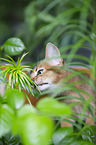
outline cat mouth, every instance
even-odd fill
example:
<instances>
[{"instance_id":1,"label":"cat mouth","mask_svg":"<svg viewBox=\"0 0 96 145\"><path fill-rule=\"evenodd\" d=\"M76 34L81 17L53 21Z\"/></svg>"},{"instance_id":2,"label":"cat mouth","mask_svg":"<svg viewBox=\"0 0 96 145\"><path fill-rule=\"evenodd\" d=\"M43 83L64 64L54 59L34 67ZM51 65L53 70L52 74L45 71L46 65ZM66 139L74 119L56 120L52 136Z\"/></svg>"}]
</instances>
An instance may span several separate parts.
<instances>
[{"instance_id":1,"label":"cat mouth","mask_svg":"<svg viewBox=\"0 0 96 145\"><path fill-rule=\"evenodd\" d=\"M50 84L46 82L45 83L37 84L36 84L38 89L41 91L43 91L49 88L50 86Z\"/></svg>"},{"instance_id":2,"label":"cat mouth","mask_svg":"<svg viewBox=\"0 0 96 145\"><path fill-rule=\"evenodd\" d=\"M37 86L42 86L47 84L49 83L44 83L40 84L37 84Z\"/></svg>"},{"instance_id":3,"label":"cat mouth","mask_svg":"<svg viewBox=\"0 0 96 145\"><path fill-rule=\"evenodd\" d=\"M39 87L45 86L44 87L50 83L43 83L41 84L37 84L33 86L32 84L31 86L32 88L36 88L36 86Z\"/></svg>"}]
</instances>

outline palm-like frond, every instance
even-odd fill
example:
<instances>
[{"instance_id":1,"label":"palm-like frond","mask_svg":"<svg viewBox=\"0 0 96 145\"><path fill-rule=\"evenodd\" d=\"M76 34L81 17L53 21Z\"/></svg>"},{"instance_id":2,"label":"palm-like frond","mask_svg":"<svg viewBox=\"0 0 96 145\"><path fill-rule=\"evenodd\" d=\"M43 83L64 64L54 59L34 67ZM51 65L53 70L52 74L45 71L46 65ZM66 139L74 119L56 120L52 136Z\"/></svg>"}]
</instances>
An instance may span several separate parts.
<instances>
[{"instance_id":1,"label":"palm-like frond","mask_svg":"<svg viewBox=\"0 0 96 145\"><path fill-rule=\"evenodd\" d=\"M2 75L4 75L4 79L6 79L6 78L9 74L9 81L7 83L7 87L10 88L14 88L18 87L20 91L23 87L23 89L28 90L28 88L30 92L33 96L33 94L32 90L31 85L35 85L34 83L27 74L26 72L32 70L32 71L34 70L30 68L32 67L25 65L21 65L21 63L23 59L27 54L28 53L26 53L22 55L20 59L19 58L16 65L15 61L9 56L7 57L10 59L0 58L3 60L7 62L9 64L6 64L0 67L1 68L5 68L5 69L0 72L1 73L2 71Z\"/></svg>"}]
</instances>

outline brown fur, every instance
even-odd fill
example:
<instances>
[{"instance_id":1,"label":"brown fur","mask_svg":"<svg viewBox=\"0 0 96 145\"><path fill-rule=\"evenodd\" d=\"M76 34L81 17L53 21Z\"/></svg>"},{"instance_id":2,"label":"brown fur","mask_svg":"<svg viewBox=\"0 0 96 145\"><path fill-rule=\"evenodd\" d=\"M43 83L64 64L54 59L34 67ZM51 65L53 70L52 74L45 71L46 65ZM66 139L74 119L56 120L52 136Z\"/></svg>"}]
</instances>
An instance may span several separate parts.
<instances>
[{"instance_id":1,"label":"brown fur","mask_svg":"<svg viewBox=\"0 0 96 145\"><path fill-rule=\"evenodd\" d=\"M88 93L80 92L80 94L85 98L83 99L88 100L89 98L88 94L90 94L90 103L95 109L95 103L94 101L95 93L91 87L80 75L73 75L74 74L72 72L65 69L64 70L64 65L66 66L60 58L60 53L58 53L60 51L52 44L48 44L52 47L54 47L52 52L52 54L55 48L56 54L57 57L57 53L59 57L59 58L54 59L47 61L47 59L50 55L52 56L46 49L46 53L49 53L46 59L46 55L45 58L45 60L40 63L36 68L35 66L35 73L34 71L31 75L31 79L37 84L38 88L42 91L48 89L48 90L53 89L58 89L58 88L66 86L66 82L68 86L69 85L70 85L80 90L87 92ZM73 90L68 90L66 91L62 91L61 94L57 94L57 96L74 96L79 98L80 96ZM90 79L90 73L89 69L79 68L80 69L72 67L71 68L72 70L81 71L83 75ZM83 104L82 103L78 105L75 105L73 108L73 109L76 113L80 113L82 112L82 108ZM80 102L80 100L76 99L63 99L64 102L68 104L70 104L76 102ZM88 115L90 115L90 112L87 110L85 114ZM51 50L50 46L47 45L48 48L45 48ZM40 74L38 74L39 70L44 70L40 72L42 73ZM81 83L75 83L79 81L83 82ZM63 69L60 68L63 67ZM72 74L73 76L72 78Z\"/></svg>"}]
</instances>

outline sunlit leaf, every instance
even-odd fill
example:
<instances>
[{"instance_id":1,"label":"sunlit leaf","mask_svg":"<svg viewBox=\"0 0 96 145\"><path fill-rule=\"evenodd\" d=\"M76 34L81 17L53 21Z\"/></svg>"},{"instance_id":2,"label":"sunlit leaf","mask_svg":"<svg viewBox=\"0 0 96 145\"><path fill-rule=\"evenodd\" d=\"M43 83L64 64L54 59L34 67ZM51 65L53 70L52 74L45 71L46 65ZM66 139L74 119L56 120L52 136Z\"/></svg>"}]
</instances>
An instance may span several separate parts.
<instances>
[{"instance_id":1,"label":"sunlit leaf","mask_svg":"<svg viewBox=\"0 0 96 145\"><path fill-rule=\"evenodd\" d=\"M16 111L16 115L14 119L12 130L13 134L16 135L20 135L20 128L22 125L22 118L26 117L25 118L28 116L26 115L35 114L37 113L37 110L35 109L36 108L31 105L27 104L28 105L23 105L21 108Z\"/></svg>"},{"instance_id":2,"label":"sunlit leaf","mask_svg":"<svg viewBox=\"0 0 96 145\"><path fill-rule=\"evenodd\" d=\"M18 38L11 38L7 40L2 47L6 52L7 54L12 55L19 55L25 48L25 47L22 41Z\"/></svg>"},{"instance_id":3,"label":"sunlit leaf","mask_svg":"<svg viewBox=\"0 0 96 145\"><path fill-rule=\"evenodd\" d=\"M71 108L67 105L63 103L59 102L55 99L50 97L47 97L42 99L36 104L38 105L36 105L38 110L39 110L43 113L44 113L54 116L62 116L71 114Z\"/></svg>"},{"instance_id":4,"label":"sunlit leaf","mask_svg":"<svg viewBox=\"0 0 96 145\"><path fill-rule=\"evenodd\" d=\"M7 89L5 95L7 97L7 101L9 106L15 109L19 109L24 103L24 94L17 89Z\"/></svg>"},{"instance_id":5,"label":"sunlit leaf","mask_svg":"<svg viewBox=\"0 0 96 145\"><path fill-rule=\"evenodd\" d=\"M18 113L17 117L18 115L18 118L20 118L28 114L32 113L36 113L37 112L35 108L35 107L32 106L28 104L27 104L23 106L18 110L17 115Z\"/></svg>"},{"instance_id":6,"label":"sunlit leaf","mask_svg":"<svg viewBox=\"0 0 96 145\"><path fill-rule=\"evenodd\" d=\"M9 106L5 105L0 105L0 137L4 135L10 131L11 131L13 120L13 111Z\"/></svg>"},{"instance_id":7,"label":"sunlit leaf","mask_svg":"<svg viewBox=\"0 0 96 145\"><path fill-rule=\"evenodd\" d=\"M49 138L50 140L52 135L53 129L53 124L51 120L46 116L38 115L34 114L30 114L28 115L27 115L21 119L20 128L20 132L24 145L47 145L49 141Z\"/></svg>"},{"instance_id":8,"label":"sunlit leaf","mask_svg":"<svg viewBox=\"0 0 96 145\"><path fill-rule=\"evenodd\" d=\"M63 141L61 140L65 138L65 137L70 135L70 133L71 135L73 131L72 127L63 127L65 128L61 128L56 131L53 135L52 139L54 144L56 145L60 145L60 141Z\"/></svg>"}]
</instances>

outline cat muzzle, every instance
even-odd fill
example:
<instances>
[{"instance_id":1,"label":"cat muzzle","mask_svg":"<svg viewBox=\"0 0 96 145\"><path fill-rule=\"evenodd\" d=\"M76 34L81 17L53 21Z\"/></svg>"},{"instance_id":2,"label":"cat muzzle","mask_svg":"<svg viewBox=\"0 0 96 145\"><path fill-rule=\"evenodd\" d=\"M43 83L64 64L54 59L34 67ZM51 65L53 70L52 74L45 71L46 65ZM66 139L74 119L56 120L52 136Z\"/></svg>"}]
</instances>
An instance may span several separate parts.
<instances>
[{"instance_id":1,"label":"cat muzzle","mask_svg":"<svg viewBox=\"0 0 96 145\"><path fill-rule=\"evenodd\" d=\"M37 86L42 86L47 84L49 83L44 83L40 84L37 84Z\"/></svg>"}]
</instances>

